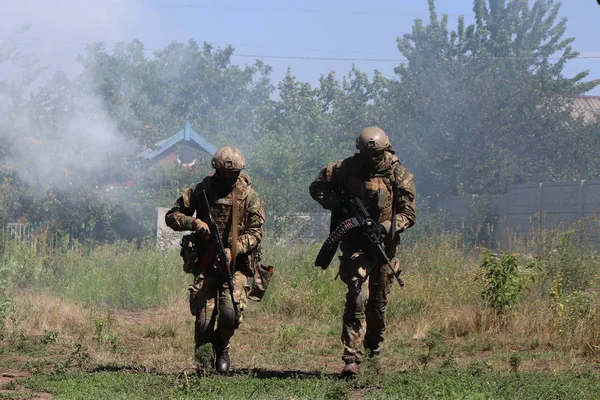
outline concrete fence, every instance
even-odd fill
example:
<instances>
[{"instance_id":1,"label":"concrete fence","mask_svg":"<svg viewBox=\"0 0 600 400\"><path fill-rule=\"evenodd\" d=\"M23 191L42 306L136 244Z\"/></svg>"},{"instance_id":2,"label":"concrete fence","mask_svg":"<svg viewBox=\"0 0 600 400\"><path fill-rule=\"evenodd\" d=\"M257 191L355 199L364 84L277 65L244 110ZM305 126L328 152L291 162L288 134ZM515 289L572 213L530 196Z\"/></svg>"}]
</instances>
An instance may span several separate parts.
<instances>
[{"instance_id":1,"label":"concrete fence","mask_svg":"<svg viewBox=\"0 0 600 400\"><path fill-rule=\"evenodd\" d=\"M451 196L440 200L438 206L447 212L451 220L453 227L458 228L472 222L481 211L478 207L484 207L488 223L493 222L496 226L495 232L499 235L503 232L510 231L517 234L528 232L532 227L546 229L559 229L569 227L576 223L581 222L584 229L582 233L585 240L600 245L600 237L598 233L598 216L600 216L600 180L589 181L511 185L504 195L493 195Z\"/></svg>"},{"instance_id":2,"label":"concrete fence","mask_svg":"<svg viewBox=\"0 0 600 400\"><path fill-rule=\"evenodd\" d=\"M491 241L502 243L508 239L507 235L526 235L533 229L565 229L579 222L583 223L582 239L591 244L600 245L600 224L597 217L600 216L600 180L589 181L511 185L505 194L491 195L449 196L438 201L438 207L446 211L449 219L446 229L472 229L474 224L483 224L482 229L491 231ZM323 241L329 233L329 212L290 214L282 217L268 216L266 233L275 235L281 240L280 234L268 228L274 226L274 221L278 219L291 229L286 232L292 240ZM157 208L157 239L170 247L179 245L180 239L184 233L174 232L164 225L164 218L167 208Z\"/></svg>"}]
</instances>

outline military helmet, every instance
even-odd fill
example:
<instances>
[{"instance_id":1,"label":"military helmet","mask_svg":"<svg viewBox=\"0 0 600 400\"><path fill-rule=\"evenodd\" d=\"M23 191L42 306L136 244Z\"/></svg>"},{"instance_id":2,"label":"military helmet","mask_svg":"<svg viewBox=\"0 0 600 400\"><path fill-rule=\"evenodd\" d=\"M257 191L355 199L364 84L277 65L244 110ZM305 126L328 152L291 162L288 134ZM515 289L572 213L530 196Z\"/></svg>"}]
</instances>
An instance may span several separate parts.
<instances>
[{"instance_id":1,"label":"military helmet","mask_svg":"<svg viewBox=\"0 0 600 400\"><path fill-rule=\"evenodd\" d=\"M385 132L381 128L374 126L364 128L356 140L356 148L359 150L382 150L391 147L389 139Z\"/></svg>"},{"instance_id":2,"label":"military helmet","mask_svg":"<svg viewBox=\"0 0 600 400\"><path fill-rule=\"evenodd\" d=\"M240 171L245 168L245 159L240 150L234 147L223 147L216 152L213 156L211 164L214 169L223 169L233 171Z\"/></svg>"}]
</instances>

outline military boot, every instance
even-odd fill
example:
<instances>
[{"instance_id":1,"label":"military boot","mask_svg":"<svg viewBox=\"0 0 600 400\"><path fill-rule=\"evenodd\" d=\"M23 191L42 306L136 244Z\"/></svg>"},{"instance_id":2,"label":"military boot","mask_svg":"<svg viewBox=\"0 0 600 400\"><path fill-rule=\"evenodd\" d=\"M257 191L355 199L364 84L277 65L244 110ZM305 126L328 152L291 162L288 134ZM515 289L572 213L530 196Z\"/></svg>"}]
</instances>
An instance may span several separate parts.
<instances>
[{"instance_id":1,"label":"military boot","mask_svg":"<svg viewBox=\"0 0 600 400\"><path fill-rule=\"evenodd\" d=\"M222 373L226 373L229 371L230 365L230 358L227 350L224 351L219 353L217 353L215 364L215 368L217 372Z\"/></svg>"},{"instance_id":2,"label":"military boot","mask_svg":"<svg viewBox=\"0 0 600 400\"><path fill-rule=\"evenodd\" d=\"M359 372L359 365L355 362L348 362L344 367L341 372L341 376L351 378L356 376Z\"/></svg>"}]
</instances>

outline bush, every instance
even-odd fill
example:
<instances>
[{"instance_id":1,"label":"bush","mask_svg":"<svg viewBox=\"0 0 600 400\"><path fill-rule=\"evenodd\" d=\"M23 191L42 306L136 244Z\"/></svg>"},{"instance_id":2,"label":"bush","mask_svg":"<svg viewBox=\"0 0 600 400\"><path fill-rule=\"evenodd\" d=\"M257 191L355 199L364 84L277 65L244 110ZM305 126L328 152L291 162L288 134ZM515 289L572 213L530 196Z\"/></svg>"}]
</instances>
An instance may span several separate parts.
<instances>
[{"instance_id":1,"label":"bush","mask_svg":"<svg viewBox=\"0 0 600 400\"><path fill-rule=\"evenodd\" d=\"M10 310L11 304L11 300L7 293L8 281L10 270L3 262L0 266L0 339L4 334L4 322L6 317Z\"/></svg>"},{"instance_id":2,"label":"bush","mask_svg":"<svg viewBox=\"0 0 600 400\"><path fill-rule=\"evenodd\" d=\"M590 250L582 240L581 236L573 228L565 231L553 230L541 232L536 244L536 249L541 267L544 273L541 283L543 293L547 294L553 292L554 281L560 281L561 293L566 294L585 291L589 289L591 284L598 272L598 266L600 262L600 256L597 251Z\"/></svg>"},{"instance_id":3,"label":"bush","mask_svg":"<svg viewBox=\"0 0 600 400\"><path fill-rule=\"evenodd\" d=\"M529 281L533 281L532 276L527 274L524 270L532 270L535 266L535 262L520 268L515 254L511 254L503 252L499 255L487 250L483 254L483 259L480 266L482 270L477 279L481 281L484 285L484 289L480 293L481 298L487 303L485 304L495 310L497 314L502 315L517 306L524 292L528 286Z\"/></svg>"}]
</instances>

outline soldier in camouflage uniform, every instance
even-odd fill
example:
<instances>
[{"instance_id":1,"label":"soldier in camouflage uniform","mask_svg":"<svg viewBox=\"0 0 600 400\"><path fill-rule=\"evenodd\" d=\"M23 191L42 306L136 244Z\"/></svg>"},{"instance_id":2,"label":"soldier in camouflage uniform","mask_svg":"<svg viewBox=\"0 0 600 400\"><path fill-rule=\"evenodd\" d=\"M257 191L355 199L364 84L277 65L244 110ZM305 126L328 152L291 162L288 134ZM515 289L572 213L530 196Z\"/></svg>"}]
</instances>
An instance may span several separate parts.
<instances>
[{"instance_id":1,"label":"soldier in camouflage uniform","mask_svg":"<svg viewBox=\"0 0 600 400\"><path fill-rule=\"evenodd\" d=\"M190 291L190 309L195 318L195 346L197 354L200 347L213 345L215 360L215 367L218 372L228 372L230 364L230 358L228 352L230 339L241 322L243 311L247 304L249 287L247 277L252 276L250 261L260 249L265 218L263 202L251 185L250 177L241 171L245 166L245 160L239 149L232 147L225 147L218 150L212 158L212 165L217 173L207 177L193 188L186 189L176 201L173 208L167 212L165 219L167 225L175 231L194 231L205 243L205 248L210 240L210 232L207 223L207 213L202 191L206 191L211 213L218 227L228 260L228 265L232 265L231 260L235 258L233 275L234 297L241 314L236 316L227 284L227 278L225 272L218 268L215 260L211 260L208 267L203 270L194 271L195 282ZM234 235L232 227L233 211L232 205L235 199L237 203L237 243L232 243Z\"/></svg>"},{"instance_id":2,"label":"soldier in camouflage uniform","mask_svg":"<svg viewBox=\"0 0 600 400\"><path fill-rule=\"evenodd\" d=\"M364 203L372 219L378 223L375 228L384 240L385 252L395 269L400 268L396 250L400 242L400 233L414 225L416 214L415 199L416 193L412 175L398 160L385 132L377 127L368 127L361 132L356 141L359 153L338 162L329 164L321 170L317 178L310 186L310 194L323 208L332 210L332 221L341 221L347 217L343 201L339 194L338 189L360 198ZM343 238L340 244L340 278L348 287L343 318L342 341L344 348L343 359L346 364L342 371L342 376L353 376L359 373L363 346L368 352L369 357L377 357L380 353L386 327L385 316L387 300L394 278L389 268L382 265L373 268L367 278L365 273L377 260L376 256L364 247L364 241L359 232L350 230ZM396 227L391 226L393 212L396 211Z\"/></svg>"}]
</instances>

